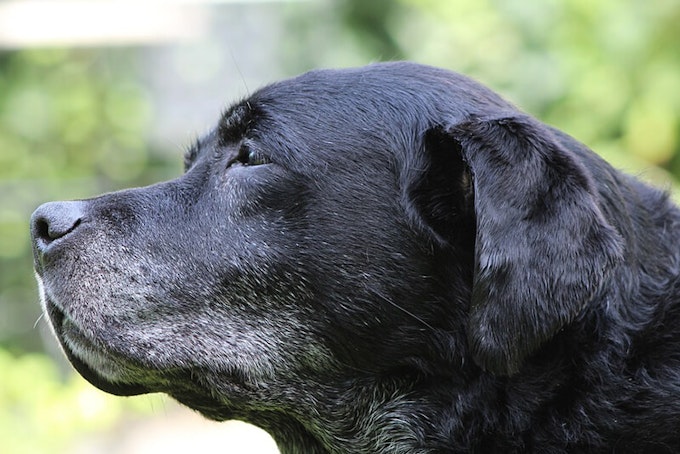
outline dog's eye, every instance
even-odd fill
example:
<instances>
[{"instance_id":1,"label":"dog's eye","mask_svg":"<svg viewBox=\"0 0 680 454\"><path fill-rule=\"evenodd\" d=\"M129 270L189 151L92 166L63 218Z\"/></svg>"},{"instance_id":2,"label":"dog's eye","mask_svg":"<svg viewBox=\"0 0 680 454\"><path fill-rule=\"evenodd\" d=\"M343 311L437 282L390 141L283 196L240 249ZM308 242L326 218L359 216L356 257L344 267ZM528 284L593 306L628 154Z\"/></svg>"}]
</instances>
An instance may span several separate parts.
<instances>
[{"instance_id":1,"label":"dog's eye","mask_svg":"<svg viewBox=\"0 0 680 454\"><path fill-rule=\"evenodd\" d=\"M240 149L236 161L244 165L249 166L255 166L267 164L271 163L272 161L260 151L244 145Z\"/></svg>"}]
</instances>

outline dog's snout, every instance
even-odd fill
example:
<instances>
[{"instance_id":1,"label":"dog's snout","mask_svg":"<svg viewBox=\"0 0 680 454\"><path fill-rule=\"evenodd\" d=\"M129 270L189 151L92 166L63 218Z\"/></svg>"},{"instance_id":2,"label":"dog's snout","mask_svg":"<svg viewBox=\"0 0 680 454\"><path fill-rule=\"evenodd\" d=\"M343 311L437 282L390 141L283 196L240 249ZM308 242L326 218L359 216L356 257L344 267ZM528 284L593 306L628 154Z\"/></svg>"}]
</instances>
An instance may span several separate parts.
<instances>
[{"instance_id":1,"label":"dog's snout","mask_svg":"<svg viewBox=\"0 0 680 454\"><path fill-rule=\"evenodd\" d=\"M83 207L83 202L79 201L71 201L69 202L54 202L46 203L37 208L31 218L31 232L34 244L37 249L45 247L56 240L66 236L75 230L81 224L84 212Z\"/></svg>"}]
</instances>

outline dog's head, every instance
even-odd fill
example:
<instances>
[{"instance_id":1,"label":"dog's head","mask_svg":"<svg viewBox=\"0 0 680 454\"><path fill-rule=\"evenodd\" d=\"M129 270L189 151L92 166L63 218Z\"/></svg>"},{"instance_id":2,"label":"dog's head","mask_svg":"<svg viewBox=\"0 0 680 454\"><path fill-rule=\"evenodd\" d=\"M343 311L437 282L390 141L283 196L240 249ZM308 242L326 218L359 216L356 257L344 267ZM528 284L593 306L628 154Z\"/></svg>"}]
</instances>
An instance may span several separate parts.
<instances>
[{"instance_id":1,"label":"dog's head","mask_svg":"<svg viewBox=\"0 0 680 454\"><path fill-rule=\"evenodd\" d=\"M216 128L193 146L186 156L186 173L175 180L80 201L47 203L34 212L32 223L36 268L45 312L66 354L80 373L102 390L125 395L162 390L215 418L237 417L248 419L255 413L294 412L294 403L338 395L354 383L388 376L395 380L445 373L455 378L461 365L501 375L515 374L535 351L578 315L598 291L607 273L621 253L618 235L602 215L592 178L563 137L557 138L550 129L520 113L486 89L456 74L404 62L337 71L316 71L264 88L226 111Z\"/></svg>"}]
</instances>

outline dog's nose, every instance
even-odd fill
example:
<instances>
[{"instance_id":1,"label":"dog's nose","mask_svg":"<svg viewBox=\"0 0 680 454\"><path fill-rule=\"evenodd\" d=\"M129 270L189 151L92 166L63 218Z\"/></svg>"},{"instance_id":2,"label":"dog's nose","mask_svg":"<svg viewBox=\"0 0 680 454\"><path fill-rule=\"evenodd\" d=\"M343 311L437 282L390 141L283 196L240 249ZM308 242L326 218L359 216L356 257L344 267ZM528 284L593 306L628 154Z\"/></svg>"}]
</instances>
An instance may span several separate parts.
<instances>
[{"instance_id":1,"label":"dog's nose","mask_svg":"<svg viewBox=\"0 0 680 454\"><path fill-rule=\"evenodd\" d=\"M54 241L68 235L76 229L82 222L84 211L84 203L81 201L70 201L66 202L52 202L46 203L37 208L31 217L31 233L34 246L38 251L42 251Z\"/></svg>"}]
</instances>

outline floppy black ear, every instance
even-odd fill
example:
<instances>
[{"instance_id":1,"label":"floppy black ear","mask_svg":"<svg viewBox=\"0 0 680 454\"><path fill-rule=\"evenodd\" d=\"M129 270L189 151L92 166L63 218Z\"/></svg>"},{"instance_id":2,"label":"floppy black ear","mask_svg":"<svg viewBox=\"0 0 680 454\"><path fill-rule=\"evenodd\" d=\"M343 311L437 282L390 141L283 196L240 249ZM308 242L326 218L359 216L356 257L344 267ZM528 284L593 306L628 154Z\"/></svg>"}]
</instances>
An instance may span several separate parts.
<instances>
[{"instance_id":1,"label":"floppy black ear","mask_svg":"<svg viewBox=\"0 0 680 454\"><path fill-rule=\"evenodd\" d=\"M498 118L473 118L445 129L454 154L460 153L471 170L476 222L475 250L472 298L467 328L469 344L474 360L485 370L505 376L517 372L523 361L566 324L573 320L593 297L605 280L609 270L622 257L622 243L617 231L605 220L598 206L598 197L589 173L572 153L560 144L547 127L529 117L517 116Z\"/></svg>"}]
</instances>

